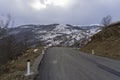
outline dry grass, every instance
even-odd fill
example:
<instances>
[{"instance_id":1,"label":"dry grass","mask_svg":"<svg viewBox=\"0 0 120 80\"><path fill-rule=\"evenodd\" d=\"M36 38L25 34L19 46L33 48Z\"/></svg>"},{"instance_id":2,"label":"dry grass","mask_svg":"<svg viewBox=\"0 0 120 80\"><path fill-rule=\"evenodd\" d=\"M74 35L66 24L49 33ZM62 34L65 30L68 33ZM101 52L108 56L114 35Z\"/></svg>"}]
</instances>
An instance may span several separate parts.
<instances>
[{"instance_id":1,"label":"dry grass","mask_svg":"<svg viewBox=\"0 0 120 80\"><path fill-rule=\"evenodd\" d=\"M31 60L31 66L33 64L35 59L41 54L42 50L42 48L41 47L37 48L39 50L35 52L34 53L34 49L31 49L27 50L25 54L19 57L18 58L18 59L8 63L7 64L2 66L3 70L1 75L0 76L0 80L23 80L24 76L22 75L25 74L27 60L29 60L27 59Z\"/></svg>"},{"instance_id":2,"label":"dry grass","mask_svg":"<svg viewBox=\"0 0 120 80\"><path fill-rule=\"evenodd\" d=\"M120 61L120 24L116 23L118 24L114 24L113 26L113 24L105 28L100 32L92 37L92 40L86 45L80 49L80 50L84 52L91 53L92 50L95 50L96 55L98 55L111 58L115 59L119 59Z\"/></svg>"}]
</instances>

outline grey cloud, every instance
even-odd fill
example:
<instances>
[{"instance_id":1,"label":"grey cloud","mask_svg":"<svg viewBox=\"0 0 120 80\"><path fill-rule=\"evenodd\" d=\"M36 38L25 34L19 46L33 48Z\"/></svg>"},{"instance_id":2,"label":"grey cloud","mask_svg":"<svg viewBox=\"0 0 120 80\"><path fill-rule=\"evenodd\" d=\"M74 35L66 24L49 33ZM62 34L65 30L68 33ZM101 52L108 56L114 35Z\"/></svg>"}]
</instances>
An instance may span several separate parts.
<instances>
[{"instance_id":1,"label":"grey cloud","mask_svg":"<svg viewBox=\"0 0 120 80\"><path fill-rule=\"evenodd\" d=\"M120 19L120 15L119 17L120 11L120 1L118 0L89 0L73 0L74 2L72 6L70 8L66 9L58 7L52 6L52 5L45 9L37 11L30 7L29 4L34 0L0 0L0 14L11 13L12 15L15 19L16 25L26 24L31 23L41 24L56 23L61 23L66 24L66 23L78 25L84 25L100 23L100 22L102 18L103 17L109 14L112 16L113 16L113 21L116 21Z\"/></svg>"}]
</instances>

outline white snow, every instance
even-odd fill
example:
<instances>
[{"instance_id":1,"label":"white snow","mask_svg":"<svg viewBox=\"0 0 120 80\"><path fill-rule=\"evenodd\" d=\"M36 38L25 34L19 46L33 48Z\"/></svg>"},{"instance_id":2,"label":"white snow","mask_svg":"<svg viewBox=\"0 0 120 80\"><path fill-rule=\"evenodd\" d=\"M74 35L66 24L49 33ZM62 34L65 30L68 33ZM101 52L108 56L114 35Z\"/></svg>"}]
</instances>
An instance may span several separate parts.
<instances>
[{"instance_id":1,"label":"white snow","mask_svg":"<svg viewBox=\"0 0 120 80\"><path fill-rule=\"evenodd\" d=\"M34 49L34 52L37 52L38 50L39 49Z\"/></svg>"},{"instance_id":2,"label":"white snow","mask_svg":"<svg viewBox=\"0 0 120 80\"><path fill-rule=\"evenodd\" d=\"M37 34L42 33L46 33L48 31L38 31L36 32Z\"/></svg>"},{"instance_id":3,"label":"white snow","mask_svg":"<svg viewBox=\"0 0 120 80\"><path fill-rule=\"evenodd\" d=\"M68 26L64 25L60 24L62 25L55 26L57 27L52 31L58 33L71 34L71 32L68 28L67 30Z\"/></svg>"},{"instance_id":4,"label":"white snow","mask_svg":"<svg viewBox=\"0 0 120 80\"><path fill-rule=\"evenodd\" d=\"M9 33L10 35L19 33L21 31L13 31Z\"/></svg>"},{"instance_id":5,"label":"white snow","mask_svg":"<svg viewBox=\"0 0 120 80\"><path fill-rule=\"evenodd\" d=\"M91 36L92 36L97 33L101 31L102 30L98 28L94 28L92 29L91 29L87 32L89 32L88 35Z\"/></svg>"},{"instance_id":6,"label":"white snow","mask_svg":"<svg viewBox=\"0 0 120 80\"><path fill-rule=\"evenodd\" d=\"M29 28L29 26L21 26L23 27L19 27L22 28Z\"/></svg>"},{"instance_id":7,"label":"white snow","mask_svg":"<svg viewBox=\"0 0 120 80\"><path fill-rule=\"evenodd\" d=\"M83 30L73 29L69 26L68 26L61 24L59 25L57 25L54 29L50 31L49 29L49 31L45 30L40 30L35 28L34 32L38 35L35 37L41 41L43 41L49 45L45 45L48 46L59 45L60 44L61 46L61 42L62 43L67 46L67 45L71 46L75 44L75 42L81 41L82 43L83 40L87 40L87 38L89 42L91 36L92 36L100 31L102 31L98 28L93 28L87 31L87 32ZM23 27L26 28L27 28L27 26Z\"/></svg>"}]
</instances>

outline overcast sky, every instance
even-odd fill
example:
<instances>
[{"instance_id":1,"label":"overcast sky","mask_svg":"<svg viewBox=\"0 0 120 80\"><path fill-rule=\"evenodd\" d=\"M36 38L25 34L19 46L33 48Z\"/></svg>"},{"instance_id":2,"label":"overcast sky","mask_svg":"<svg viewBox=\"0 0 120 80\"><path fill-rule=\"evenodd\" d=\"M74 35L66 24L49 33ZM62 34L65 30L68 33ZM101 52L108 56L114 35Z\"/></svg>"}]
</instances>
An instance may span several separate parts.
<instances>
[{"instance_id":1,"label":"overcast sky","mask_svg":"<svg viewBox=\"0 0 120 80\"><path fill-rule=\"evenodd\" d=\"M113 21L117 21L120 20L120 0L0 0L0 15L2 15L2 16L7 14L11 14L15 21L15 25L30 24L48 24L55 23L68 24L81 25L98 24L100 23L102 18L107 15L111 15L113 17Z\"/></svg>"}]
</instances>

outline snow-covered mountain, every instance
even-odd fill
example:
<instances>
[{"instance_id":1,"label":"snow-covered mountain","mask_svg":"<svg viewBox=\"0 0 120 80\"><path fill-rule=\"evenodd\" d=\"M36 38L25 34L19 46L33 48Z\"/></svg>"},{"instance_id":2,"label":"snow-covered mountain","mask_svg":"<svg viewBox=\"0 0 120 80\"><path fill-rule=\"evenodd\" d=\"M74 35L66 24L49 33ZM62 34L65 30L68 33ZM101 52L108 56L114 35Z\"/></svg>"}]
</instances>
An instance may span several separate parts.
<instances>
[{"instance_id":1,"label":"snow-covered mountain","mask_svg":"<svg viewBox=\"0 0 120 80\"><path fill-rule=\"evenodd\" d=\"M99 25L83 26L82 27L69 25L69 24L64 25L62 24L51 24L49 25L23 25L15 28L11 28L9 31L9 34L14 35L16 35L16 39L18 39L18 41L23 40L25 39L23 38L28 38L28 42L35 43L37 44L38 42L42 44L42 45L53 46L74 46L79 47L85 44L90 40L91 36L92 36L97 33L101 30Z\"/></svg>"}]
</instances>

